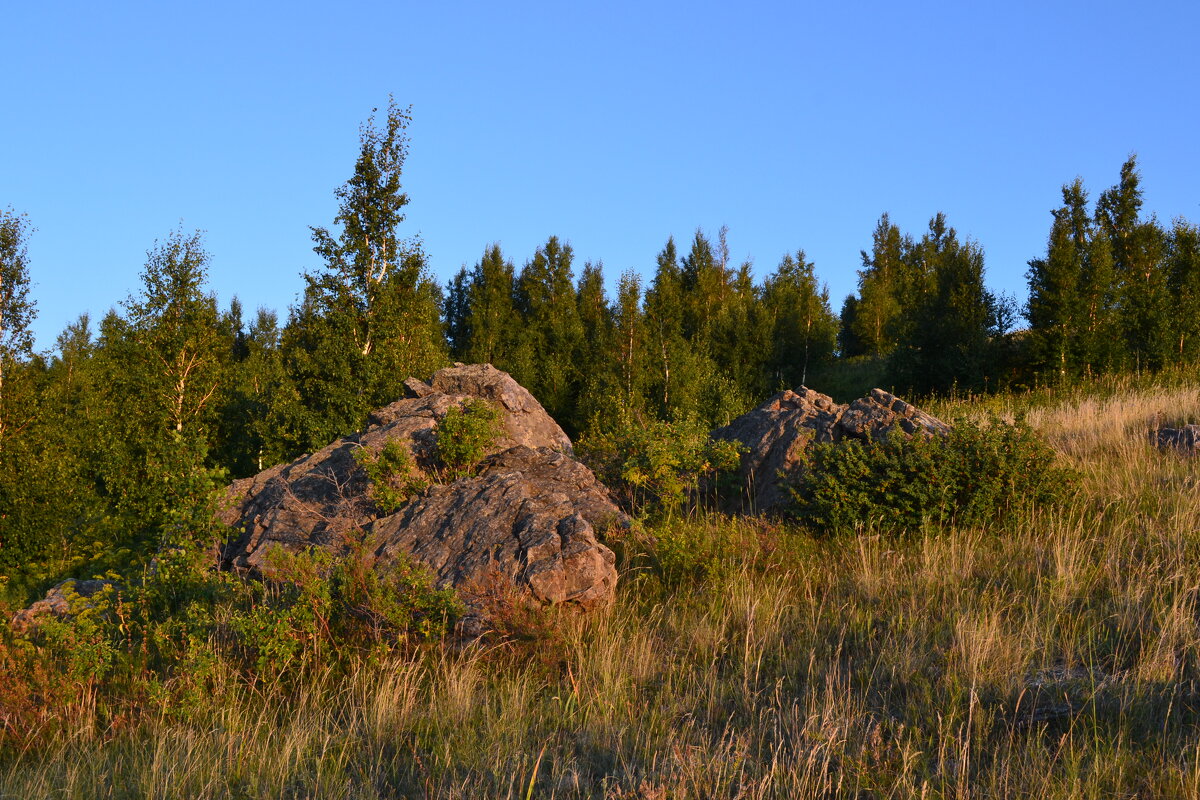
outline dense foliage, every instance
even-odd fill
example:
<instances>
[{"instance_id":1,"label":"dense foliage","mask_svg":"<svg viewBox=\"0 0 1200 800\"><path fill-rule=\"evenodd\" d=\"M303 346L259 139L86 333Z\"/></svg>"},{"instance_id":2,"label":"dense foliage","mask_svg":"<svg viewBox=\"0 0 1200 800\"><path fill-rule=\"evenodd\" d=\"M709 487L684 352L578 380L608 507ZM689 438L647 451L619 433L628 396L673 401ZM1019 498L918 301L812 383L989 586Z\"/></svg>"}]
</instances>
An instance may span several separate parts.
<instances>
[{"instance_id":1,"label":"dense foliage","mask_svg":"<svg viewBox=\"0 0 1200 800\"><path fill-rule=\"evenodd\" d=\"M1068 496L1073 478L1069 471L1057 465L1054 452L1022 420L1010 426L994 418L985 426L961 419L946 437L906 437L898 433L881 442L864 443L856 440L812 445L805 466L791 489L796 515L820 532L841 532L867 527L901 531L954 524L963 527L984 525L1024 508L1057 506Z\"/></svg>"},{"instance_id":2,"label":"dense foliage","mask_svg":"<svg viewBox=\"0 0 1200 800\"><path fill-rule=\"evenodd\" d=\"M613 491L622 506L639 516L671 516L682 509L690 500L693 506L707 498L699 496L705 488L710 496L720 489L721 478L728 478L739 464L740 447L737 443L710 438L707 426L693 416L671 422L631 418L618 421L597 429L580 441L578 451L592 466L600 480Z\"/></svg>"}]
</instances>

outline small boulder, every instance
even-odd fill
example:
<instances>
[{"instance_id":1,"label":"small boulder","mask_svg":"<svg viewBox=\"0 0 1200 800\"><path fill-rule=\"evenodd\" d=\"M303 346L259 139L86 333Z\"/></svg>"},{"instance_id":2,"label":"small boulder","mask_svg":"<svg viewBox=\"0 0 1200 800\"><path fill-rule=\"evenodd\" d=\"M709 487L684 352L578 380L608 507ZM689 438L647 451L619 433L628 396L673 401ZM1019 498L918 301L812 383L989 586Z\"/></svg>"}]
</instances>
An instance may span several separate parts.
<instances>
[{"instance_id":1,"label":"small boulder","mask_svg":"<svg viewBox=\"0 0 1200 800\"><path fill-rule=\"evenodd\" d=\"M837 424L840 436L875 441L885 440L896 428L908 435L918 435L927 437L944 436L951 430L949 425L884 390L876 388L867 395L854 401L846 408Z\"/></svg>"},{"instance_id":2,"label":"small boulder","mask_svg":"<svg viewBox=\"0 0 1200 800\"><path fill-rule=\"evenodd\" d=\"M769 512L783 506L787 500L786 485L776 477L781 473L791 473L798 465L811 442L831 442L838 436L837 425L846 407L835 403L829 396L801 386L797 391L784 390L751 411L735 419L729 424L712 432L712 438L741 443L745 448L739 468L741 495L727 500L726 506L731 510L749 513Z\"/></svg>"},{"instance_id":3,"label":"small boulder","mask_svg":"<svg viewBox=\"0 0 1200 800\"><path fill-rule=\"evenodd\" d=\"M1190 424L1179 428L1161 428L1151 431L1150 436L1152 443L1160 449L1176 451L1188 455L1195 455L1200 453L1200 425Z\"/></svg>"},{"instance_id":4,"label":"small boulder","mask_svg":"<svg viewBox=\"0 0 1200 800\"><path fill-rule=\"evenodd\" d=\"M9 624L14 633L23 635L34 632L44 618L68 619L94 604L92 598L107 588L116 585L111 581L98 579L82 580L69 579L60 583L48 591L44 598L17 612Z\"/></svg>"}]
</instances>

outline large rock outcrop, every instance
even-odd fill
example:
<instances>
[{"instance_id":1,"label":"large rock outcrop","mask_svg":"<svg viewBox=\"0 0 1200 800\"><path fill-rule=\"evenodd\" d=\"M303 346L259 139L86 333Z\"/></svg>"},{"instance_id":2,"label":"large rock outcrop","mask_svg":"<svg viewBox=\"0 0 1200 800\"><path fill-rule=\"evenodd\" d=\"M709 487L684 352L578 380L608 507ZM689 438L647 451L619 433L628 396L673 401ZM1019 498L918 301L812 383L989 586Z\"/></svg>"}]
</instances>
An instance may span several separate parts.
<instances>
[{"instance_id":1,"label":"large rock outcrop","mask_svg":"<svg viewBox=\"0 0 1200 800\"><path fill-rule=\"evenodd\" d=\"M530 394L507 374L489 365L458 365L437 372L428 382L410 379L405 383L411 396L371 413L366 430L334 442L319 451L232 484L221 518L234 532L221 557L226 567L257 573L268 573L273 550L295 551L316 546L340 555L356 542L370 541L381 567L403 552L428 566L442 586L455 586L471 604L471 594L485 583L541 603L566 603L589 609L609 603L615 594L616 573L613 554L597 537L609 526L629 523L588 468L573 459L570 439ZM449 410L475 398L485 399L501 411L501 432L474 475L445 483L437 465L436 426ZM354 455L363 447L379 453L389 441L401 443L411 455L413 475L432 485L393 512L382 511L371 498L369 480Z\"/></svg>"},{"instance_id":2,"label":"large rock outcrop","mask_svg":"<svg viewBox=\"0 0 1200 800\"><path fill-rule=\"evenodd\" d=\"M713 432L713 438L739 442L745 447L739 470L741 493L726 500L726 510L743 513L771 513L779 511L788 501L787 479L802 467L806 450L811 443L837 442L846 439L881 441L896 431L908 436L945 436L951 426L883 390L877 389L849 404L838 404L829 397L806 387L795 390L784 390L754 409Z\"/></svg>"}]
</instances>

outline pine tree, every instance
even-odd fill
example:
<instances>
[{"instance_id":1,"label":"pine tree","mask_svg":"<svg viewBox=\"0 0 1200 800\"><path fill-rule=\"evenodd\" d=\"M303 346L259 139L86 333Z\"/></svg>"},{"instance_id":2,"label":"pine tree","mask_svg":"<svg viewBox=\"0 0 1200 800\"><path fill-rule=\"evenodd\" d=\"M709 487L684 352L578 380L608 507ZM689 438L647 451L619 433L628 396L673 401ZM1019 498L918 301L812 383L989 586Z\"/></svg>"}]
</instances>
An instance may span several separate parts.
<instances>
[{"instance_id":1,"label":"pine tree","mask_svg":"<svg viewBox=\"0 0 1200 800\"><path fill-rule=\"evenodd\" d=\"M512 261L504 257L499 244L492 244L486 249L470 275L466 288L462 328L463 346L456 351L460 361L472 363L490 363L502 369L510 369L516 353L521 328L514 303L516 288L515 270Z\"/></svg>"},{"instance_id":2,"label":"pine tree","mask_svg":"<svg viewBox=\"0 0 1200 800\"><path fill-rule=\"evenodd\" d=\"M682 293L682 333L696 350L711 352L715 314L730 297L732 290L729 271L726 264L728 249L725 243L725 228L720 233L719 248L715 249L707 237L698 229L694 235L690 251L680 262L680 281Z\"/></svg>"},{"instance_id":3,"label":"pine tree","mask_svg":"<svg viewBox=\"0 0 1200 800\"><path fill-rule=\"evenodd\" d=\"M521 321L512 367L512 375L534 395L555 419L573 419L575 402L583 378L573 357L581 348L583 333L576 298L573 270L573 250L552 235L524 267L516 280L515 305Z\"/></svg>"},{"instance_id":4,"label":"pine tree","mask_svg":"<svg viewBox=\"0 0 1200 800\"><path fill-rule=\"evenodd\" d=\"M1117 287L1118 320L1125 343L1127 362L1135 369L1159 369L1169 360L1172 350L1166 267L1166 234L1154 218L1146 221L1141 220L1142 193L1135 155L1131 156L1122 166L1118 184L1102 193L1096 205L1096 223L1104 231L1110 244Z\"/></svg>"},{"instance_id":5,"label":"pine tree","mask_svg":"<svg viewBox=\"0 0 1200 800\"><path fill-rule=\"evenodd\" d=\"M1075 372L1074 356L1078 351L1081 318L1080 285L1084 270L1085 249L1080 247L1076 221L1072 217L1068 187L1063 188L1065 206L1055 210L1045 258L1029 260L1027 276L1029 292L1027 308L1035 357L1042 368L1055 374L1061 382Z\"/></svg>"},{"instance_id":6,"label":"pine tree","mask_svg":"<svg viewBox=\"0 0 1200 800\"><path fill-rule=\"evenodd\" d=\"M227 318L237 317L236 332L231 338L235 343L219 412L219 427L213 448L216 461L228 469L235 478L245 477L283 460L290 451L281 442L271 414L276 403L286 404L285 388L286 384L280 350L280 336L277 313L261 307L247 329L240 323L240 307L235 301Z\"/></svg>"},{"instance_id":7,"label":"pine tree","mask_svg":"<svg viewBox=\"0 0 1200 800\"><path fill-rule=\"evenodd\" d=\"M770 323L768 368L773 386L796 387L806 383L812 367L830 363L837 343L838 321L830 309L828 291L818 284L813 263L808 260L803 250L798 250L794 256L786 254L773 274L764 281L763 304Z\"/></svg>"},{"instance_id":8,"label":"pine tree","mask_svg":"<svg viewBox=\"0 0 1200 800\"><path fill-rule=\"evenodd\" d=\"M653 350L654 374L652 381L654 396L660 414L666 415L672 403L673 381L673 368L682 359L686 344L683 334L683 288L676 247L673 237L669 237L667 242L656 258L656 271L652 284L645 297L645 313L649 343Z\"/></svg>"},{"instance_id":9,"label":"pine tree","mask_svg":"<svg viewBox=\"0 0 1200 800\"><path fill-rule=\"evenodd\" d=\"M890 370L896 383L920 393L944 391L955 387L968 390L983 388L992 326L994 299L983 284L984 260L982 249L972 241L960 243L955 230L947 225L943 214L939 213L930 221L929 230L908 254L908 279L913 287L913 304L901 318L901 338L890 362Z\"/></svg>"},{"instance_id":10,"label":"pine tree","mask_svg":"<svg viewBox=\"0 0 1200 800\"><path fill-rule=\"evenodd\" d=\"M601 373L614 365L613 355L615 344L614 321L605 290L602 264L587 262L581 272L577 286L576 299L582 334L575 360L582 375L589 376Z\"/></svg>"},{"instance_id":11,"label":"pine tree","mask_svg":"<svg viewBox=\"0 0 1200 800\"><path fill-rule=\"evenodd\" d=\"M859 299L853 294L849 294L844 298L839 317L839 328L837 341L838 349L838 355L842 358L853 358L867 354L866 346L859 338L856 332L860 323L858 317Z\"/></svg>"},{"instance_id":12,"label":"pine tree","mask_svg":"<svg viewBox=\"0 0 1200 800\"><path fill-rule=\"evenodd\" d=\"M1190 224L1185 219L1177 219L1173 226L1168 245L1167 265L1170 302L1173 309L1173 339L1175 343L1175 359L1179 365L1195 363L1200 356L1200 227Z\"/></svg>"},{"instance_id":13,"label":"pine tree","mask_svg":"<svg viewBox=\"0 0 1200 800\"><path fill-rule=\"evenodd\" d=\"M616 303L613 312L613 317L620 391L620 405L623 412L628 415L641 411L646 379L646 321L641 306L642 295L640 275L627 270L619 279Z\"/></svg>"},{"instance_id":14,"label":"pine tree","mask_svg":"<svg viewBox=\"0 0 1200 800\"><path fill-rule=\"evenodd\" d=\"M872 252L860 251L863 268L858 273L859 297L854 309L851 333L853 340L861 351L878 357L886 355L894 349L897 339L897 321L901 314L904 298L905 250L906 243L898 227L890 222L889 214L883 213L872 235Z\"/></svg>"}]
</instances>

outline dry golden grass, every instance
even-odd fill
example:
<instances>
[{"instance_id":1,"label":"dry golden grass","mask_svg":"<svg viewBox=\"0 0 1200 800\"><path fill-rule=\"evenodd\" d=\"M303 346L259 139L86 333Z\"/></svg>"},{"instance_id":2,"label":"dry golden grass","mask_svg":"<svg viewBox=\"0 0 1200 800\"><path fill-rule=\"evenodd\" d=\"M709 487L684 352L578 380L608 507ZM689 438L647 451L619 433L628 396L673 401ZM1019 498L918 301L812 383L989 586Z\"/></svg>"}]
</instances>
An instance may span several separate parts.
<instances>
[{"instance_id":1,"label":"dry golden grass","mask_svg":"<svg viewBox=\"0 0 1200 800\"><path fill-rule=\"evenodd\" d=\"M706 580L666 588L644 570L626 573L618 607L607 617L557 622L550 641L431 648L364 664L347 680L316 672L296 689L228 683L184 718L167 709L116 735L83 722L45 747L8 760L0 772L0 797L643 798L1200 798L1200 492L1196 492L1198 463L1150 448L1146 433L1158 420L1200 419L1200 389L1149 387L1096 398L1079 394L1032 407L1024 398L995 398L938 410L939 414L1022 413L1081 474L1081 492L1066 509L1024 511L985 529L915 531L899 538L864 529L858 536L817 542L795 529L724 520L695 520L692 525L737 544L721 550L722 567Z\"/></svg>"}]
</instances>

